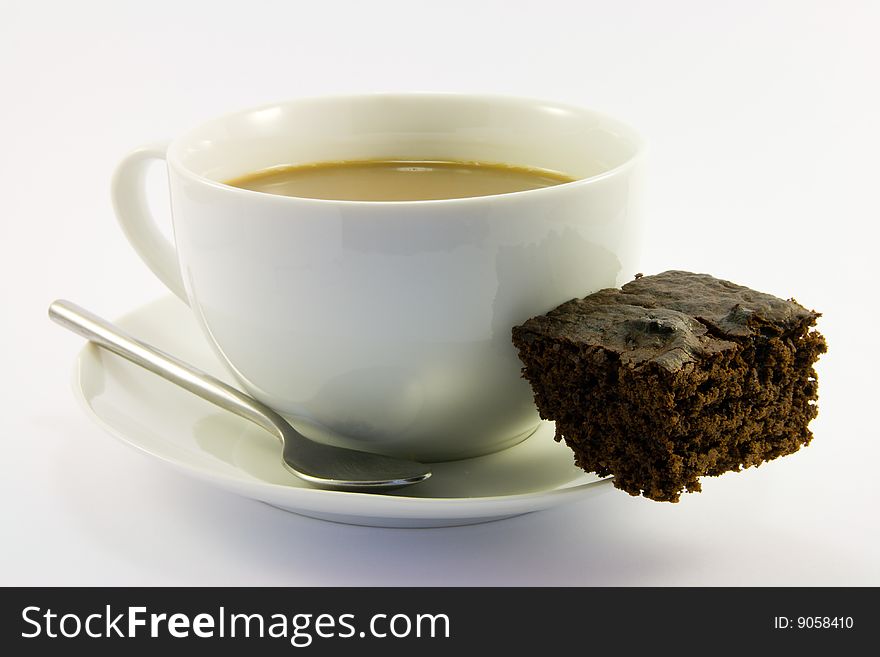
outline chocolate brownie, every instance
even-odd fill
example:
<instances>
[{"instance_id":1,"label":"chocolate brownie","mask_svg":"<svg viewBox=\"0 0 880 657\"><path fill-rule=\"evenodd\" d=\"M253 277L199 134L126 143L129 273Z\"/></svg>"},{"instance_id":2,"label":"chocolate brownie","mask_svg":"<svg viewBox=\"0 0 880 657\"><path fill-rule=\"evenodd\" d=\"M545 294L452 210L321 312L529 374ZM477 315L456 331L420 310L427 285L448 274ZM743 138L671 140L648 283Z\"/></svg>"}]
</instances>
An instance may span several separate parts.
<instances>
[{"instance_id":1,"label":"chocolate brownie","mask_svg":"<svg viewBox=\"0 0 880 657\"><path fill-rule=\"evenodd\" d=\"M796 451L813 438L807 424L817 415L817 380L813 364L826 349L825 339L813 327L819 314L800 305L707 275L670 270L654 276L640 276L620 289L607 289L568 302L513 329L513 341L524 364L523 375L532 386L541 417L556 421L556 439L563 439L574 452L576 465L604 476L613 475L616 488L655 500L677 502L682 491L701 491L699 477L740 470Z\"/></svg>"}]
</instances>

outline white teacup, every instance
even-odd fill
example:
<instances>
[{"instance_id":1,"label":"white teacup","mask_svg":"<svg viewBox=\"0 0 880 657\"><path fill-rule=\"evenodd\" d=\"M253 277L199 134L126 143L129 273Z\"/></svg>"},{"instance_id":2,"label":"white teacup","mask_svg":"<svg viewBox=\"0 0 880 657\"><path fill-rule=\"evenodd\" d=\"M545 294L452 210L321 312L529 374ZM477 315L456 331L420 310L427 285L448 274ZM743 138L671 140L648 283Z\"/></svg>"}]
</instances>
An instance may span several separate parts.
<instances>
[{"instance_id":1,"label":"white teacup","mask_svg":"<svg viewBox=\"0 0 880 657\"><path fill-rule=\"evenodd\" d=\"M113 198L119 221L137 252L162 281L191 307L205 334L242 387L284 415L302 432L323 442L429 461L461 458L497 451L527 437L540 422L529 386L520 376L521 366L511 342L512 327L563 302L621 282L637 272L640 241L637 196L641 140L630 127L594 111L543 101L507 97L431 94L395 94L305 99L234 113L208 122L170 143L137 149L120 164L113 181ZM316 200L275 195L228 186L223 181L276 165L370 159L485 161L548 169L575 176L576 181L529 191L462 199L390 202ZM163 158L168 164L175 244L170 244L157 229L145 203L144 182L148 165Z\"/></svg>"}]
</instances>

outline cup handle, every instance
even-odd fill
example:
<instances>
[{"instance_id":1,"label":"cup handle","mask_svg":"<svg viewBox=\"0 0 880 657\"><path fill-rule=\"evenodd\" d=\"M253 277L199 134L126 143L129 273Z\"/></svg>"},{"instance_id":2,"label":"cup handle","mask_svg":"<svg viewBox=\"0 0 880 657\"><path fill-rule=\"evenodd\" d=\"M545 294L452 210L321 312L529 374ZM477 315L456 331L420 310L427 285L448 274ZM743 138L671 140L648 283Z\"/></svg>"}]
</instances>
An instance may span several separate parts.
<instances>
[{"instance_id":1,"label":"cup handle","mask_svg":"<svg viewBox=\"0 0 880 657\"><path fill-rule=\"evenodd\" d=\"M145 190L146 175L150 165L157 160L166 161L167 141L143 146L130 153L118 165L112 178L111 193L116 217L127 239L144 262L163 283L177 296L188 303L175 246L163 236L148 208Z\"/></svg>"}]
</instances>

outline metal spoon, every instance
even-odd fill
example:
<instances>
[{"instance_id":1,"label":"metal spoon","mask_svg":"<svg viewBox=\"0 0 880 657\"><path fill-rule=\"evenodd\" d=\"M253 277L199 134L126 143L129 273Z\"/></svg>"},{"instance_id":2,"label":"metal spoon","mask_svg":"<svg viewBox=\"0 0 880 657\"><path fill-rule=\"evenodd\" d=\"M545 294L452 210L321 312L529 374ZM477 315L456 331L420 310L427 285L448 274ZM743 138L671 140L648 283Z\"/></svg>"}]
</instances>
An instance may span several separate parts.
<instances>
[{"instance_id":1,"label":"metal spoon","mask_svg":"<svg viewBox=\"0 0 880 657\"><path fill-rule=\"evenodd\" d=\"M431 475L430 469L422 463L317 443L299 433L283 418L269 407L203 372L175 358L130 336L114 325L69 301L58 300L49 305L49 316L52 320L132 362L145 368L212 403L251 421L278 437L282 443L282 462L289 471L313 485L326 489L353 491L387 491L423 481Z\"/></svg>"}]
</instances>

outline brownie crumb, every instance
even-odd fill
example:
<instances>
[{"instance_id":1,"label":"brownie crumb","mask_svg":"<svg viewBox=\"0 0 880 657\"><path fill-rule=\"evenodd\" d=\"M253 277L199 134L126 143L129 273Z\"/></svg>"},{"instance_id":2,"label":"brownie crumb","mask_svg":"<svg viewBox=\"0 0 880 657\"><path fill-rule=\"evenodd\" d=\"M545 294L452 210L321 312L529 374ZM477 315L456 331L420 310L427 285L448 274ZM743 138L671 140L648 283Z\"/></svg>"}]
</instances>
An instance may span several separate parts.
<instances>
[{"instance_id":1,"label":"brownie crumb","mask_svg":"<svg viewBox=\"0 0 880 657\"><path fill-rule=\"evenodd\" d=\"M613 475L615 486L629 493L660 501L678 502L681 493L701 491L699 477L737 471L794 452L813 439L808 426L817 413L818 384L813 364L827 348L824 337L813 328L820 314L797 304L707 275L672 270L653 276L640 276L620 289L607 289L568 302L513 329L513 341L524 364L523 375L531 384L541 417L556 421L556 440L563 440L574 451L576 465L601 476Z\"/></svg>"}]
</instances>

